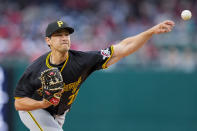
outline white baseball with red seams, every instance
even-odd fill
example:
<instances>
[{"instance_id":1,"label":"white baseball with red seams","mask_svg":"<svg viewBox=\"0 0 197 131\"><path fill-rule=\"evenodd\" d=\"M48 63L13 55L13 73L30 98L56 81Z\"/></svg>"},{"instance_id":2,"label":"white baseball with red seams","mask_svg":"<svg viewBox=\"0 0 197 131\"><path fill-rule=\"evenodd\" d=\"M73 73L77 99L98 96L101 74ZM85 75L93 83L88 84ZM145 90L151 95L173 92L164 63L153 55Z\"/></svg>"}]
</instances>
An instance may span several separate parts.
<instances>
[{"instance_id":1,"label":"white baseball with red seams","mask_svg":"<svg viewBox=\"0 0 197 131\"><path fill-rule=\"evenodd\" d=\"M192 14L190 10L184 10L183 12L182 10L181 17L183 20L190 20L192 16Z\"/></svg>"}]
</instances>

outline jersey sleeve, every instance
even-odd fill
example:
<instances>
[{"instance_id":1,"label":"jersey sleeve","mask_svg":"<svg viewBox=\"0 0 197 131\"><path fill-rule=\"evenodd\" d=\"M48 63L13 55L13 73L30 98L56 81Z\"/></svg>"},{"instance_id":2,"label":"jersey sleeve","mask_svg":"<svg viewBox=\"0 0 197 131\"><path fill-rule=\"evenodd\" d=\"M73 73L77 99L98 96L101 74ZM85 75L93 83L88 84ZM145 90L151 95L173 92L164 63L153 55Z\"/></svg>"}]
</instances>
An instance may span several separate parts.
<instances>
[{"instance_id":1,"label":"jersey sleeve","mask_svg":"<svg viewBox=\"0 0 197 131\"><path fill-rule=\"evenodd\" d=\"M88 65L92 65L93 70L106 69L107 67L106 65L107 63L111 58L113 54L113 46L111 46L105 49L103 49L99 51L93 51L89 52Z\"/></svg>"},{"instance_id":2,"label":"jersey sleeve","mask_svg":"<svg viewBox=\"0 0 197 131\"><path fill-rule=\"evenodd\" d=\"M35 90L34 89L31 83L32 79L31 81L32 77L32 73L27 71L22 75L22 76L18 82L16 86L16 88L14 92L14 95L15 99L23 97L32 97L33 94Z\"/></svg>"}]
</instances>

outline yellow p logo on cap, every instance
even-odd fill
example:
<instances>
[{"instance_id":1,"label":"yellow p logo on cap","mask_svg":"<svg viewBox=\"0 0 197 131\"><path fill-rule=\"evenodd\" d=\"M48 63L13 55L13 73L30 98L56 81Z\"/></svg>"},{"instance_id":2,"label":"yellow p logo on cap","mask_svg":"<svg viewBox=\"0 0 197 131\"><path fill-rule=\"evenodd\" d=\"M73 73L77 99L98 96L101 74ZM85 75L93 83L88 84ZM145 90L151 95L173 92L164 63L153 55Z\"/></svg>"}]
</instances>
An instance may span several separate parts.
<instances>
[{"instance_id":1,"label":"yellow p logo on cap","mask_svg":"<svg viewBox=\"0 0 197 131\"><path fill-rule=\"evenodd\" d=\"M63 21L57 21L58 27L61 27L63 25Z\"/></svg>"}]
</instances>

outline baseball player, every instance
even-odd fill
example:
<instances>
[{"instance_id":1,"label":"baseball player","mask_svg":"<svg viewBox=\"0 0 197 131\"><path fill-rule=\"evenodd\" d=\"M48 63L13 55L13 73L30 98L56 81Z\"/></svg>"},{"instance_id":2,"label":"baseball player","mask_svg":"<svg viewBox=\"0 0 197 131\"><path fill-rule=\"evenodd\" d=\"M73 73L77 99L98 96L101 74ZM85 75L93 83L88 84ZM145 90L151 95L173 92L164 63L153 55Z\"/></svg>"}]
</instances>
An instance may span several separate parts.
<instances>
[{"instance_id":1,"label":"baseball player","mask_svg":"<svg viewBox=\"0 0 197 131\"><path fill-rule=\"evenodd\" d=\"M49 24L46 30L46 36L45 40L49 47L50 47L51 51L46 53L33 62L30 66L28 66L18 83L15 90L15 107L19 114L20 118L26 127L33 131L63 131L62 126L63 126L66 114L69 110L79 91L81 85L86 79L89 75L95 71L100 69L104 69L117 62L122 58L127 56L135 52L141 47L155 34L160 34L170 32L173 28L175 22L168 20L164 21L141 33L135 36L126 38L119 43L111 46L105 49L98 51L92 51L84 52L80 51L70 50L71 41L69 36L74 32L73 28L68 26L68 24L62 21L58 20ZM64 85L62 94L58 104L54 105L50 102L44 99L43 100L43 95L42 86L40 78L41 72L54 67L59 69L61 73L63 80Z\"/></svg>"}]
</instances>

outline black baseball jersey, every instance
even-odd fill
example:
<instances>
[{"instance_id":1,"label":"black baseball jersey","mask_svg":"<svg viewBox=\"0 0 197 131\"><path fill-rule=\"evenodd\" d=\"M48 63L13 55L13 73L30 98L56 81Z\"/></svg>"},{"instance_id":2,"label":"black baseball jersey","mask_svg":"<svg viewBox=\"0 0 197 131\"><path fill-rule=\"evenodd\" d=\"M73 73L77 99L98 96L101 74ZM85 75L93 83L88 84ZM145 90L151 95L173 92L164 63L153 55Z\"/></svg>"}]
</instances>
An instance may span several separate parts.
<instances>
[{"instance_id":1,"label":"black baseball jersey","mask_svg":"<svg viewBox=\"0 0 197 131\"><path fill-rule=\"evenodd\" d=\"M64 91L61 98L59 103L57 106L53 106L53 105L46 109L50 114L55 115L60 115L64 113L67 109L70 109L71 105L73 102L78 93L80 86L90 74L96 70L102 69L106 68L106 64L113 54L113 46L110 47L100 51L93 51L85 52L70 50L68 52L68 56L65 62L62 63L58 65L55 65L51 64L49 59L50 57L51 52L49 52L43 55L36 60L29 66L28 67L22 76L17 85L14 94L15 92L15 99L23 97L28 97L37 100L43 100L42 93L41 80L39 79L42 72L47 69L54 67L57 67L60 71L62 75L64 84Z\"/></svg>"}]
</instances>

